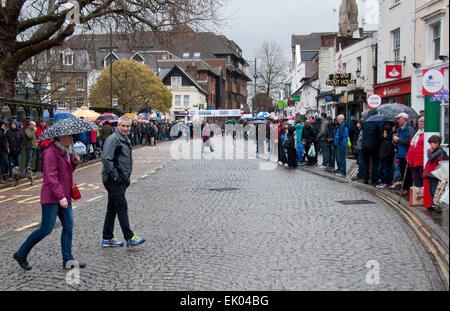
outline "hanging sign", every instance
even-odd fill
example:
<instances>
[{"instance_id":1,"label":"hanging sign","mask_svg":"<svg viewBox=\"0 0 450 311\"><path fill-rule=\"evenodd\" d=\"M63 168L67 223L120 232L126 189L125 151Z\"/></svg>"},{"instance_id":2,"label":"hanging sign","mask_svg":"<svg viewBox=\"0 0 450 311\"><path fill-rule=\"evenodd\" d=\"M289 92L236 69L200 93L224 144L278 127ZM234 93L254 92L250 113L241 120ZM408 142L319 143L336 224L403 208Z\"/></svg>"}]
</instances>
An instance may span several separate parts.
<instances>
[{"instance_id":1,"label":"hanging sign","mask_svg":"<svg viewBox=\"0 0 450 311\"><path fill-rule=\"evenodd\" d=\"M386 65L386 78L389 79L398 79L402 77L402 65Z\"/></svg>"},{"instance_id":2,"label":"hanging sign","mask_svg":"<svg viewBox=\"0 0 450 311\"><path fill-rule=\"evenodd\" d=\"M356 84L356 80L353 80L350 73L341 73L339 74L334 74L330 75L328 81L327 79L326 84L327 86L344 87L350 85Z\"/></svg>"},{"instance_id":3,"label":"hanging sign","mask_svg":"<svg viewBox=\"0 0 450 311\"><path fill-rule=\"evenodd\" d=\"M445 80L444 75L444 70L442 69L439 70L433 69L429 70L424 70L423 72L422 85L422 94L425 95L433 95L437 93L444 88L444 84Z\"/></svg>"}]
</instances>

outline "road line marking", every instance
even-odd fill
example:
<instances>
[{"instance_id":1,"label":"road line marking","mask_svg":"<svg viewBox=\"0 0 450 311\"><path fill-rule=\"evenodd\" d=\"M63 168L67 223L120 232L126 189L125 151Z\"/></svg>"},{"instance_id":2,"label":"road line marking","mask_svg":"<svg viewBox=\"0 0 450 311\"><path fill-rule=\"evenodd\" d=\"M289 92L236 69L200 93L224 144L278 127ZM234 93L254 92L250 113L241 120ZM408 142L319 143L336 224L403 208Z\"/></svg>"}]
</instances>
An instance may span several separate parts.
<instances>
[{"instance_id":1,"label":"road line marking","mask_svg":"<svg viewBox=\"0 0 450 311\"><path fill-rule=\"evenodd\" d=\"M146 174L144 175L143 175L139 178L144 179L149 176Z\"/></svg>"},{"instance_id":2,"label":"road line marking","mask_svg":"<svg viewBox=\"0 0 450 311\"><path fill-rule=\"evenodd\" d=\"M88 200L87 201L87 202L91 202L96 200L104 196L103 194L101 195L100 195L96 197L92 198Z\"/></svg>"},{"instance_id":3,"label":"road line marking","mask_svg":"<svg viewBox=\"0 0 450 311\"><path fill-rule=\"evenodd\" d=\"M34 222L30 224L20 228L15 229L14 231L16 232L20 232L26 229L36 226L40 224L40 222Z\"/></svg>"},{"instance_id":4,"label":"road line marking","mask_svg":"<svg viewBox=\"0 0 450 311\"><path fill-rule=\"evenodd\" d=\"M130 184L134 184L138 181L134 180L130 182Z\"/></svg>"},{"instance_id":5,"label":"road line marking","mask_svg":"<svg viewBox=\"0 0 450 311\"><path fill-rule=\"evenodd\" d=\"M435 248L430 241L430 237L427 238L419 229L419 226L415 224L413 220L407 214L404 207L403 207L392 199L383 194L376 192L376 195L390 205L399 211L405 219L410 225L410 226L416 233L419 238L425 245L433 256L438 264L443 274L448 287L449 281L449 273L440 256L438 252ZM439 242L434 241L434 245ZM442 254L445 255L445 253Z\"/></svg>"}]
</instances>

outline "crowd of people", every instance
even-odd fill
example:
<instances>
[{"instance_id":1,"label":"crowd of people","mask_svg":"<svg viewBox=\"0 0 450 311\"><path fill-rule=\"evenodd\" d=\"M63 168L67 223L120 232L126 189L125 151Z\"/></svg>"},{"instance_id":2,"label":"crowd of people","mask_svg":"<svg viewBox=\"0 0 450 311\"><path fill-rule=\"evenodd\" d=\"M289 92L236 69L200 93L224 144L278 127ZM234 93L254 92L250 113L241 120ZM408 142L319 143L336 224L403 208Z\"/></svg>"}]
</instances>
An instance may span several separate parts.
<instances>
[{"instance_id":1,"label":"crowd of people","mask_svg":"<svg viewBox=\"0 0 450 311\"><path fill-rule=\"evenodd\" d=\"M5 184L11 180L14 166L36 173L41 171L41 155L44 149L48 147L52 141L50 140L39 141L39 137L49 126L45 118L40 118L37 123L29 120L28 124L14 120L9 123L5 121L0 121L0 184ZM156 146L157 143L166 140L172 140L182 136L181 129L177 121L168 123L150 121L146 123L133 121L128 137L133 147L144 145ZM81 156L81 161L84 162L101 157L103 143L109 136L113 134L117 125L117 121L109 121L99 124L99 130L72 135L74 143L81 142L86 146L86 153ZM26 159L23 165L20 161L21 155L25 155Z\"/></svg>"},{"instance_id":2,"label":"crowd of people","mask_svg":"<svg viewBox=\"0 0 450 311\"><path fill-rule=\"evenodd\" d=\"M448 160L447 153L441 148L441 137L437 135L430 137L428 141L431 147L428 151L428 161L424 166L424 111L420 111L420 118L416 120L411 120L407 113L401 113L396 116L396 122L381 122L365 121L371 116L378 112L370 111L365 119L359 120L352 120L352 124L347 126L344 115L340 115L334 120L328 117L326 113L322 113L320 119L311 117L304 122L300 119L291 121L285 120L276 122L276 127L267 126L267 139L270 146L270 128L276 128L278 132L278 164L293 168L300 166L319 166L317 155L321 153L324 157L319 167L344 178L347 174L347 156L352 153L357 159L358 173L351 179L375 186L380 189L390 188L402 195L408 194L412 185L421 189L424 185L424 178L429 180L429 190L433 198L439 181L431 173L437 166L440 160ZM441 213L441 208L433 204L427 208Z\"/></svg>"}]
</instances>

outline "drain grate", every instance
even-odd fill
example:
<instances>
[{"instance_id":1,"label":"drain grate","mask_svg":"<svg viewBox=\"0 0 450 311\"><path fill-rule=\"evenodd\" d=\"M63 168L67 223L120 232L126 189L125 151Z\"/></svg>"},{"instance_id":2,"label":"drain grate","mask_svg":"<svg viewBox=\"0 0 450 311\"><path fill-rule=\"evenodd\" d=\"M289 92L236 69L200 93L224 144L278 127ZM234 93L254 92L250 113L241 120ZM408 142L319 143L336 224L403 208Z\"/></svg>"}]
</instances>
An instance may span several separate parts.
<instances>
[{"instance_id":1,"label":"drain grate","mask_svg":"<svg viewBox=\"0 0 450 311\"><path fill-rule=\"evenodd\" d=\"M370 204L374 204L376 203L371 201L365 200L346 200L342 201L335 201L343 205L361 205Z\"/></svg>"},{"instance_id":2,"label":"drain grate","mask_svg":"<svg viewBox=\"0 0 450 311\"><path fill-rule=\"evenodd\" d=\"M210 191L223 192L236 191L240 189L238 188L227 187L223 188L214 188L208 190Z\"/></svg>"}]
</instances>

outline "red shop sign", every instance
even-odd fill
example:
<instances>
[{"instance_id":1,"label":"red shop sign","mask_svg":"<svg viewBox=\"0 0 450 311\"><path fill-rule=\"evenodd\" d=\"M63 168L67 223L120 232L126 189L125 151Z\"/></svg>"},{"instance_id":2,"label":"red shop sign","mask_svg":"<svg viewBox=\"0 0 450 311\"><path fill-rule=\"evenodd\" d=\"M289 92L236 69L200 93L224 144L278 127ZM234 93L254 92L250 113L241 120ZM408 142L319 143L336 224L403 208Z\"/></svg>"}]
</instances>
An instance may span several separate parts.
<instances>
[{"instance_id":1,"label":"red shop sign","mask_svg":"<svg viewBox=\"0 0 450 311\"><path fill-rule=\"evenodd\" d=\"M411 78L406 78L401 81L397 81L376 85L374 87L375 91L375 95L376 94L384 98L385 97L389 97L412 93L411 92Z\"/></svg>"},{"instance_id":2,"label":"red shop sign","mask_svg":"<svg viewBox=\"0 0 450 311\"><path fill-rule=\"evenodd\" d=\"M401 79L402 77L402 65L386 65L386 78L389 79Z\"/></svg>"}]
</instances>

